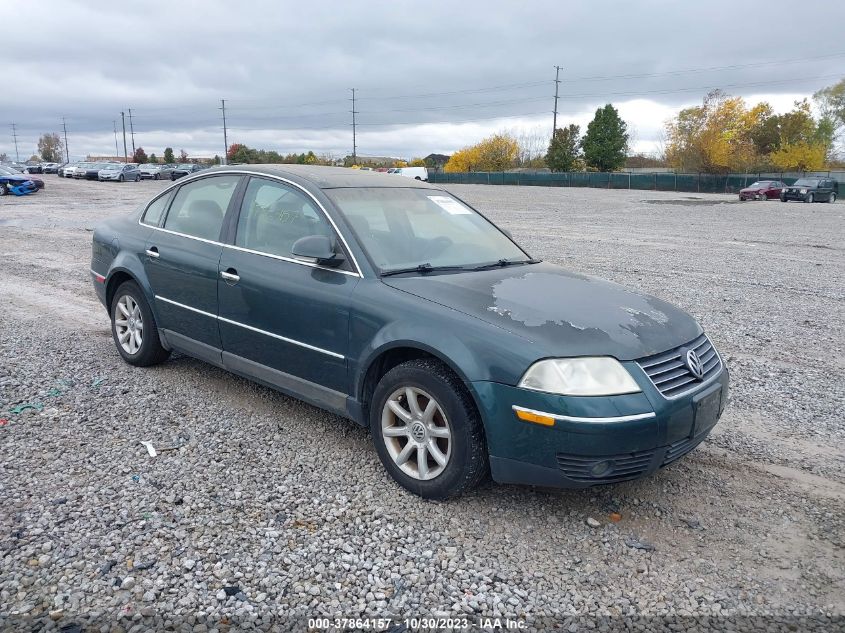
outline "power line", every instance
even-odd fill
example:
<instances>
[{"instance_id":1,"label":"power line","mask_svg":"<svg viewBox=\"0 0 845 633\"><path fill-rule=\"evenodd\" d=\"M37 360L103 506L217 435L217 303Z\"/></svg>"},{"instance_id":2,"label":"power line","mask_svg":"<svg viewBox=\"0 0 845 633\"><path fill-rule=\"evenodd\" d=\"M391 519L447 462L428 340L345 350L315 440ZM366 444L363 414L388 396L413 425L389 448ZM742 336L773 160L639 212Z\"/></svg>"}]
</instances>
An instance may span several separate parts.
<instances>
[{"instance_id":1,"label":"power line","mask_svg":"<svg viewBox=\"0 0 845 633\"><path fill-rule=\"evenodd\" d=\"M221 106L223 123L224 143L224 151L223 155L222 164L227 164L228 148L229 148L227 138L227 131L226 114L225 99L221 99Z\"/></svg>"},{"instance_id":2,"label":"power line","mask_svg":"<svg viewBox=\"0 0 845 633\"><path fill-rule=\"evenodd\" d=\"M557 128L556 122L557 118L558 98L558 93L560 81L559 78L560 65L555 66L556 71L555 82L554 110L553 117L553 129L552 140L554 140L554 136Z\"/></svg>"},{"instance_id":3,"label":"power line","mask_svg":"<svg viewBox=\"0 0 845 633\"><path fill-rule=\"evenodd\" d=\"M67 138L67 129L66 124L65 117L62 117L63 130L64 134L64 141L66 156L66 161L69 162L69 150Z\"/></svg>"},{"instance_id":4,"label":"power line","mask_svg":"<svg viewBox=\"0 0 845 633\"><path fill-rule=\"evenodd\" d=\"M352 111L351 109L352 117L353 145L353 149L352 156L353 163L357 162L357 148L356 125L356 114L358 114L355 108L356 100L356 89L351 87L352 99L351 97L352 105Z\"/></svg>"},{"instance_id":5,"label":"power line","mask_svg":"<svg viewBox=\"0 0 845 633\"><path fill-rule=\"evenodd\" d=\"M18 147L16 129L16 125L17 124L13 123L11 125L14 142L16 158L16 162L20 162Z\"/></svg>"},{"instance_id":6,"label":"power line","mask_svg":"<svg viewBox=\"0 0 845 633\"><path fill-rule=\"evenodd\" d=\"M128 109L130 125L131 140L133 152L133 161L136 153L134 134L133 120L132 109L130 108Z\"/></svg>"},{"instance_id":7,"label":"power line","mask_svg":"<svg viewBox=\"0 0 845 633\"><path fill-rule=\"evenodd\" d=\"M123 111L121 111L122 124L123 134L124 156L124 163L128 162L127 148L126 137L125 116Z\"/></svg>"}]
</instances>

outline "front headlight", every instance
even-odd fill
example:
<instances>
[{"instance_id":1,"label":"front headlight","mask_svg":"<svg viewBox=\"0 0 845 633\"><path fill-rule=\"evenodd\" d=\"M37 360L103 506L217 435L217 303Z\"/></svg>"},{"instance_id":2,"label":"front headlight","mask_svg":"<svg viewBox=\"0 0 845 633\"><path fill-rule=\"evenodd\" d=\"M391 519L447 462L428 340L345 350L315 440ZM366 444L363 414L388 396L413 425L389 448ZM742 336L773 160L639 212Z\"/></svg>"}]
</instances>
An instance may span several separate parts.
<instances>
[{"instance_id":1,"label":"front headlight","mask_svg":"<svg viewBox=\"0 0 845 633\"><path fill-rule=\"evenodd\" d=\"M527 389L563 395L578 396L604 396L641 392L640 388L627 371L616 359L609 357L583 357L579 358L549 359L536 362L524 374L518 386Z\"/></svg>"},{"instance_id":2,"label":"front headlight","mask_svg":"<svg viewBox=\"0 0 845 633\"><path fill-rule=\"evenodd\" d=\"M807 193L807 189L800 189L800 193L802 194L806 194Z\"/></svg>"}]
</instances>

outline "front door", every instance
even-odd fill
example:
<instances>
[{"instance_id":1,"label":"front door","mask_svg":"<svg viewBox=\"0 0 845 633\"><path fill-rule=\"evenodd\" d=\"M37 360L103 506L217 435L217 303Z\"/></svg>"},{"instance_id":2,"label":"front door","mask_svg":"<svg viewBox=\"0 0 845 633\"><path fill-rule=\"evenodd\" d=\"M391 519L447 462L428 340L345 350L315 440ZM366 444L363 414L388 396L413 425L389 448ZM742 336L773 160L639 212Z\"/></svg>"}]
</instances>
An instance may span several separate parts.
<instances>
[{"instance_id":1,"label":"front door","mask_svg":"<svg viewBox=\"0 0 845 633\"><path fill-rule=\"evenodd\" d=\"M220 338L217 322L217 291L218 265L222 249L220 235L225 215L241 177L237 175L218 175L194 181L179 187L169 208L162 228L158 228L151 233L146 244L145 267L155 298L160 327L164 330L169 342L204 359L220 364Z\"/></svg>"},{"instance_id":2,"label":"front door","mask_svg":"<svg viewBox=\"0 0 845 633\"><path fill-rule=\"evenodd\" d=\"M342 408L348 390L347 361L349 314L349 297L360 277L346 262L333 269L297 260L290 249L299 238L311 235L336 236L323 211L313 198L297 187L269 179L253 177L246 186L233 244L224 247L219 266L221 277L218 282L219 322L225 365L243 373L250 374L329 408Z\"/></svg>"}]
</instances>

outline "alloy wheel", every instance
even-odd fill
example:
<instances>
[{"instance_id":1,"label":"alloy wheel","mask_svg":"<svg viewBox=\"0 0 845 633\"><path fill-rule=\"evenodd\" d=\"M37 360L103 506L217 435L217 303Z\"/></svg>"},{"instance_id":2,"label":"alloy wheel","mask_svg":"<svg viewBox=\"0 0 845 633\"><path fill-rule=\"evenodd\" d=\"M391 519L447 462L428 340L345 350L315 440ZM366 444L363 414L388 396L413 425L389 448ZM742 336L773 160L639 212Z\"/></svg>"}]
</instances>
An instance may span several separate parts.
<instances>
[{"instance_id":1,"label":"alloy wheel","mask_svg":"<svg viewBox=\"0 0 845 633\"><path fill-rule=\"evenodd\" d=\"M114 318L114 324L118 340L123 350L130 354L136 354L142 345L143 327L143 319L140 307L133 297L127 294L120 297L117 303Z\"/></svg>"},{"instance_id":2,"label":"alloy wheel","mask_svg":"<svg viewBox=\"0 0 845 633\"><path fill-rule=\"evenodd\" d=\"M381 419L381 429L384 443L395 464L408 476L418 480L430 480L441 474L449 463L452 451L452 434L451 427L440 404L429 394L423 390L415 387L406 386L395 390L388 398L383 408Z\"/></svg>"}]
</instances>

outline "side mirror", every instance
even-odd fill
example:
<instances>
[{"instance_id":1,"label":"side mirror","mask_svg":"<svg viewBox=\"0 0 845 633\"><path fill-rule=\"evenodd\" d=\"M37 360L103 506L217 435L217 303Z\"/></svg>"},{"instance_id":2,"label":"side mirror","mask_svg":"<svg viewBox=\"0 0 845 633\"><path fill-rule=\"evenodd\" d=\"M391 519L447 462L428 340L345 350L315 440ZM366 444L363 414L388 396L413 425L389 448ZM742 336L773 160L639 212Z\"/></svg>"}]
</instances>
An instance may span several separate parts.
<instances>
[{"instance_id":1,"label":"side mirror","mask_svg":"<svg viewBox=\"0 0 845 633\"><path fill-rule=\"evenodd\" d=\"M298 239L293 245L291 251L293 255L297 258L310 261L327 266L339 266L344 260L342 253L336 253L333 239L323 235L312 235Z\"/></svg>"}]
</instances>

